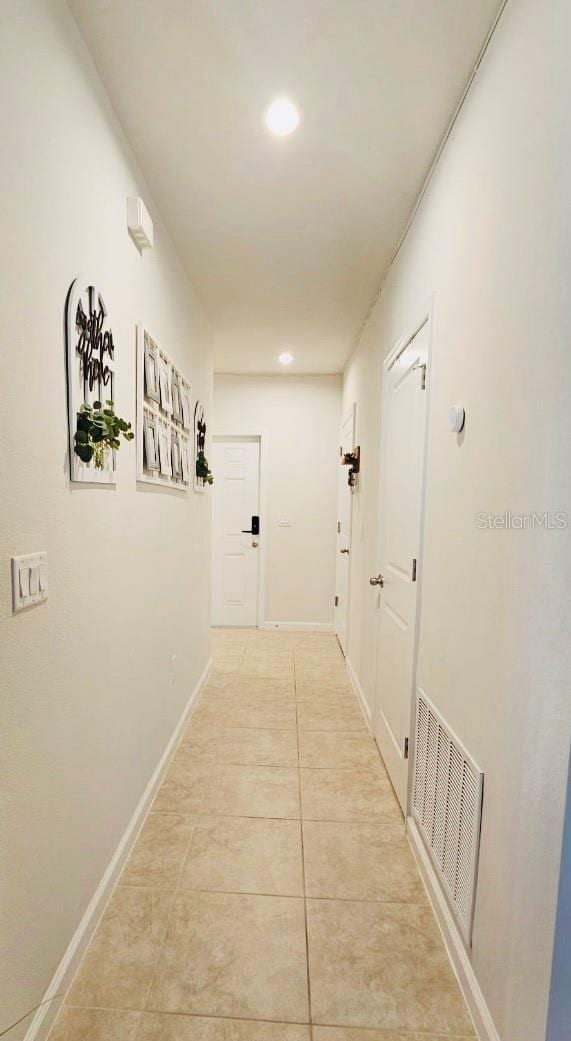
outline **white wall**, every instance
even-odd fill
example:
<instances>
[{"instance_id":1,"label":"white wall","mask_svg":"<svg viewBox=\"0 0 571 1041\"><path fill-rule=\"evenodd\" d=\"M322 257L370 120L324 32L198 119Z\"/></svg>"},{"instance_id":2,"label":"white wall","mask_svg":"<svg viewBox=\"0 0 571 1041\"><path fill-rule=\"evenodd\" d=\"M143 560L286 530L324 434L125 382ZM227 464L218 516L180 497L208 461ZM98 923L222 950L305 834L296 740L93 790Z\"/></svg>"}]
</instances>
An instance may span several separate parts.
<instances>
[{"instance_id":1,"label":"white wall","mask_svg":"<svg viewBox=\"0 0 571 1041\"><path fill-rule=\"evenodd\" d=\"M345 377L344 401L357 400L357 438L364 462L356 498L349 656L370 702L373 698L376 655L376 597L367 580L377 569L377 503L382 361L433 291L435 300L419 682L485 771L485 804L472 963L502 1041L544 1041L570 726L569 677L570 531L478 531L476 512L567 510L571 514L569 447L571 440L570 210L567 174L571 157L570 97L571 73L563 42L571 38L570 9L566 1L510 0L420 210L387 279ZM462 445L447 429L447 412L455 402L466 406L467 424Z\"/></svg>"},{"instance_id":2,"label":"white wall","mask_svg":"<svg viewBox=\"0 0 571 1041\"><path fill-rule=\"evenodd\" d=\"M58 0L4 0L0 7L0 226L3 232L0 259L1 472L0 575L0 714L1 909L0 1030L40 1000L209 657L209 497L136 487L134 442L119 449L117 489L69 486L62 312L67 289L78 272L92 274L104 294L116 342L118 412L135 420L135 322L143 318L209 407L211 391L211 343L208 327L117 123L66 4ZM50 585L48 603L12 617L9 555L47 549ZM141 193L155 218L156 249L140 258L125 228L126 197ZM9 1034L14 1041L23 1036L26 1024Z\"/></svg>"},{"instance_id":3,"label":"white wall","mask_svg":"<svg viewBox=\"0 0 571 1041\"><path fill-rule=\"evenodd\" d=\"M262 538L266 539L265 621L332 624L335 580L336 516L338 453L341 395L341 378L337 376L300 376L258 377L215 375L214 383L213 431L217 434L262 434L266 481L266 515L262 517ZM291 527L278 527L281 519L289 520Z\"/></svg>"}]
</instances>

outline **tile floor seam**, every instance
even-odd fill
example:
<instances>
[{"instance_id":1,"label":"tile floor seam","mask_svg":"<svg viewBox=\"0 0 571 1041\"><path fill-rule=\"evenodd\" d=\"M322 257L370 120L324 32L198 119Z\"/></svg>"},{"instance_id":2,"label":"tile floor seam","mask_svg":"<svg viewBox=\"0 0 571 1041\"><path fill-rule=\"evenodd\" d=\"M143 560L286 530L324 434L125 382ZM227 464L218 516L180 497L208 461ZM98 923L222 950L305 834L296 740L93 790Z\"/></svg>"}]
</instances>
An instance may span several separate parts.
<instances>
[{"instance_id":1,"label":"tile floor seam","mask_svg":"<svg viewBox=\"0 0 571 1041\"><path fill-rule=\"evenodd\" d=\"M296 723L298 743L298 777L301 845L302 869L302 875L304 906L304 919L306 954L307 989L308 993L308 1010L310 1041L314 1039L311 995L311 981L309 959L309 938L307 904L307 886L305 860L303 826L303 816L301 782L300 745L299 738L299 717L297 704L296 700ZM295 652L294 650L294 693L296 690L296 675Z\"/></svg>"},{"instance_id":2,"label":"tile floor seam","mask_svg":"<svg viewBox=\"0 0 571 1041\"><path fill-rule=\"evenodd\" d=\"M276 892L262 892L258 890L236 890L178 886L177 888L158 888L157 886L127 885L119 888L141 890L155 892L176 894L180 892L187 894L194 893L239 896L259 896L270 899L277 897L281 899L323 902L328 901L336 903L369 904L409 907L418 907L426 910L426 903L418 900L386 899L380 899L373 896L367 897L349 897L309 895L305 896L300 894ZM267 818L256 818L261 821Z\"/></svg>"},{"instance_id":3,"label":"tile floor seam","mask_svg":"<svg viewBox=\"0 0 571 1041\"><path fill-rule=\"evenodd\" d=\"M120 1008L96 1005L79 1005L69 1004L64 1007L80 1011L88 1011L118 1013L132 1013L142 1017L146 1015L156 1015L168 1017L177 1017L189 1020L200 1019L241 1023L268 1024L286 1026L315 1027L338 1030L357 1030L361 1033L369 1033L394 1035L396 1030L392 1027L355 1027L350 1024L344 1024L323 1022L309 1023L303 1020L281 1020L223 1015L213 1015L209 1013L193 1013L149 1008L144 1009L125 1007ZM403 1029L399 1027L396 1031L401 1037L426 1038L430 1041L443 1038L451 1038L455 1041L477 1041L477 1035L446 1031L441 1029L436 1034L432 1031Z\"/></svg>"},{"instance_id":4,"label":"tile floor seam","mask_svg":"<svg viewBox=\"0 0 571 1041\"><path fill-rule=\"evenodd\" d=\"M141 1010L143 1015L148 1014L177 1017L185 1018L189 1020L196 1019L207 1019L227 1021L230 1022L264 1024L262 1023L275 1024L282 1026L301 1026L308 1027L311 1025L305 1020L294 1020L270 1019L266 1017L260 1018L249 1016L240 1016L218 1015L210 1013L200 1012L184 1012L149 1008L145 1010ZM94 1010L107 1011L124 1011L120 1010L97 1009L95 1006ZM140 1011L138 1010L127 1010L130 1011Z\"/></svg>"},{"instance_id":5,"label":"tile floor seam","mask_svg":"<svg viewBox=\"0 0 571 1041\"><path fill-rule=\"evenodd\" d=\"M366 1027L361 1026L357 1027L351 1024L328 1023L324 1022L316 1022L315 1027L339 1030L353 1030L362 1033L372 1033L379 1034L386 1033L393 1036L396 1034L403 1037L425 1037L430 1041L434 1041L434 1039L451 1038L455 1041L478 1041L477 1035L473 1034L458 1033L440 1029L436 1031L412 1030L408 1029L378 1026Z\"/></svg>"},{"instance_id":6,"label":"tile floor seam","mask_svg":"<svg viewBox=\"0 0 571 1041\"><path fill-rule=\"evenodd\" d=\"M230 761L222 759L200 759L196 761L210 765L220 765L236 767L262 767L270 769L295 769L295 762L271 763L257 761L241 762Z\"/></svg>"},{"instance_id":7,"label":"tile floor seam","mask_svg":"<svg viewBox=\"0 0 571 1041\"><path fill-rule=\"evenodd\" d=\"M194 762L199 765L209 766L218 765L237 767L261 767L271 769L296 769L296 763L286 764L281 764L230 762L226 760L208 759L199 759ZM314 768L317 769L330 769L328 768ZM176 813L178 811L171 811Z\"/></svg>"}]
</instances>

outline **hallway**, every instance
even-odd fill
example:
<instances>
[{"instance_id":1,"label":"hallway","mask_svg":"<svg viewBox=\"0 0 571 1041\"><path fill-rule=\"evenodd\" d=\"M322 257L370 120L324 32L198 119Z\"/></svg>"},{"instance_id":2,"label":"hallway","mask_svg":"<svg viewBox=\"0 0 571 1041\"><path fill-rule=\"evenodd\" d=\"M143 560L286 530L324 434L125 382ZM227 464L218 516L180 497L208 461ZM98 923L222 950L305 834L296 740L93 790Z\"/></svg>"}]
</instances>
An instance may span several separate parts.
<instances>
[{"instance_id":1,"label":"hallway","mask_svg":"<svg viewBox=\"0 0 571 1041\"><path fill-rule=\"evenodd\" d=\"M213 674L188 726L150 813L52 1032L50 1041L454 1041L474 1034L406 839L401 813L351 687L334 635L215 629Z\"/></svg>"}]
</instances>

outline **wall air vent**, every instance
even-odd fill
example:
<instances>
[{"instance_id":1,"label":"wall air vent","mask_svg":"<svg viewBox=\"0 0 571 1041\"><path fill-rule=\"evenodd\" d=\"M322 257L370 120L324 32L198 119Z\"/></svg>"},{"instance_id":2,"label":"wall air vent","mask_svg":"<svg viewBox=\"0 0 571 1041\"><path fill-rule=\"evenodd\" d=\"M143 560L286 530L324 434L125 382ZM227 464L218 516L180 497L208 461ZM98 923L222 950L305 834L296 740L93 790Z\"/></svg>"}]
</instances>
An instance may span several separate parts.
<instances>
[{"instance_id":1,"label":"wall air vent","mask_svg":"<svg viewBox=\"0 0 571 1041\"><path fill-rule=\"evenodd\" d=\"M413 814L435 867L440 882L459 924L465 943L470 947L477 876L483 793L483 775L458 739L454 736L428 698L419 688L417 698L413 800Z\"/></svg>"}]
</instances>

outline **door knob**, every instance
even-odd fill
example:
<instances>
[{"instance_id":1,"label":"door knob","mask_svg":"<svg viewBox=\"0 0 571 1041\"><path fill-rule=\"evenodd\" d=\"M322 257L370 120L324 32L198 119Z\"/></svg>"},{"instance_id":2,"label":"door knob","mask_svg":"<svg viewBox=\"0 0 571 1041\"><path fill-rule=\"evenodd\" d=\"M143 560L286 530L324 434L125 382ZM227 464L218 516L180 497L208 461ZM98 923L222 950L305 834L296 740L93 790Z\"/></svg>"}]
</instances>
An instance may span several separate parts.
<instances>
[{"instance_id":1,"label":"door knob","mask_svg":"<svg viewBox=\"0 0 571 1041\"><path fill-rule=\"evenodd\" d=\"M340 550L341 555L342 554L349 554L349 552L350 552L348 548L344 548Z\"/></svg>"},{"instance_id":2,"label":"door knob","mask_svg":"<svg viewBox=\"0 0 571 1041\"><path fill-rule=\"evenodd\" d=\"M381 573L379 575L371 577L369 581L371 586L377 586L384 587L384 578Z\"/></svg>"}]
</instances>

